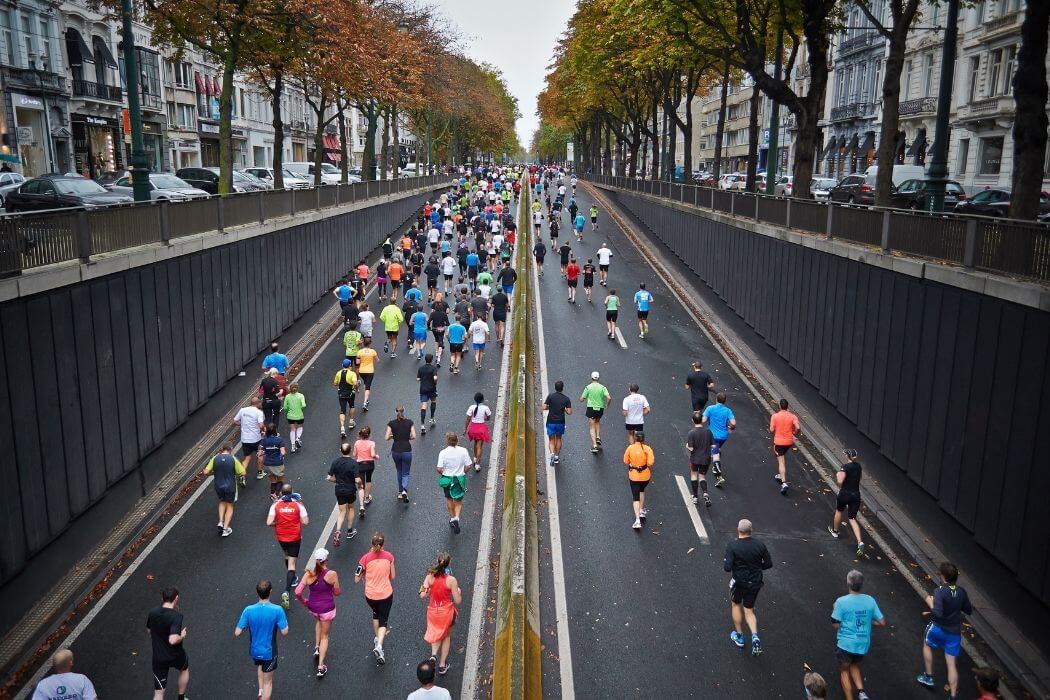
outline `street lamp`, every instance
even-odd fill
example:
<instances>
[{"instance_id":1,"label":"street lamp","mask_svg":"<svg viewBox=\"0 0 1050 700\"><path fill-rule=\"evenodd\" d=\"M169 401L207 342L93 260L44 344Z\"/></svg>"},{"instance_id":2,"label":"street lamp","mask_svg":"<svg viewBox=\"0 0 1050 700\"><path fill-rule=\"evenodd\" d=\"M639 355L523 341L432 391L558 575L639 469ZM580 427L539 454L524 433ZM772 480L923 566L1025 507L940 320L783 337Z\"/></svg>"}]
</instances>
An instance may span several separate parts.
<instances>
[{"instance_id":1,"label":"street lamp","mask_svg":"<svg viewBox=\"0 0 1050 700\"><path fill-rule=\"evenodd\" d=\"M140 79L132 23L132 13L131 0L121 0L122 32L122 47L124 55L127 92L132 144L131 157L131 173L133 196L136 202L150 201L149 166L143 143L143 131L140 106L139 83Z\"/></svg>"},{"instance_id":2,"label":"street lamp","mask_svg":"<svg viewBox=\"0 0 1050 700\"><path fill-rule=\"evenodd\" d=\"M954 72L957 51L956 47L958 27L958 0L948 0L948 10L942 54L941 71L936 118L934 144L929 171L929 177L927 206L930 213L941 213L943 209L946 183L948 175L947 160L948 133Z\"/></svg>"},{"instance_id":3,"label":"street lamp","mask_svg":"<svg viewBox=\"0 0 1050 700\"><path fill-rule=\"evenodd\" d=\"M41 56L41 68L37 68L35 60L30 55L30 60L34 73L38 79L44 119L45 143L50 168L50 172L57 172L56 169L54 155L54 147L51 130L49 116L49 111L44 83L44 75L47 71L48 67L48 56Z\"/></svg>"}]
</instances>

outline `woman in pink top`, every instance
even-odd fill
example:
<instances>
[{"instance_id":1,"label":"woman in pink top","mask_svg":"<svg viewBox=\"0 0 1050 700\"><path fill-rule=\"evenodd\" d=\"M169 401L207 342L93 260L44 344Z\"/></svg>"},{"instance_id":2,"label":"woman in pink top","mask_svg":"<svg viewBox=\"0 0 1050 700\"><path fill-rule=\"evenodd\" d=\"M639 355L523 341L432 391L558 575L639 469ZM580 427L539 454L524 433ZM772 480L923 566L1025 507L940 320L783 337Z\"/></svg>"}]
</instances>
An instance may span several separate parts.
<instances>
[{"instance_id":1,"label":"woman in pink top","mask_svg":"<svg viewBox=\"0 0 1050 700\"><path fill-rule=\"evenodd\" d=\"M443 676L447 673L450 665L448 659L451 643L451 631L457 617L456 606L461 604L461 592L455 577L451 575L450 563L451 559L449 553L441 552L434 565L429 568L419 591L420 598L429 598L426 617L427 623L424 640L431 644L432 655L430 660L436 664L437 672Z\"/></svg>"},{"instance_id":2,"label":"woman in pink top","mask_svg":"<svg viewBox=\"0 0 1050 700\"><path fill-rule=\"evenodd\" d=\"M392 582L396 576L393 555L384 549L385 537L380 531L373 534L371 550L360 559L355 576L355 583L365 580L365 598L373 613L374 646L373 650L377 663L381 665L385 664L383 643L388 632L388 620L392 605L393 595Z\"/></svg>"},{"instance_id":3,"label":"woman in pink top","mask_svg":"<svg viewBox=\"0 0 1050 700\"><path fill-rule=\"evenodd\" d=\"M376 443L370 439L370 428L366 426L358 431L358 438L355 442L353 448L354 457L358 464L358 475L360 479L361 486L358 491L359 501L359 516L364 520L366 507L372 503L372 478L376 463Z\"/></svg>"},{"instance_id":4,"label":"woman in pink top","mask_svg":"<svg viewBox=\"0 0 1050 700\"><path fill-rule=\"evenodd\" d=\"M315 646L314 655L317 666L317 678L323 678L329 670L325 664L329 643L331 627L336 615L336 607L334 597L340 595L341 591L337 572L326 567L329 552L321 547L314 554L314 565L306 569L295 590L296 598L306 606L311 615L315 617ZM309 590L309 597L304 597L305 590Z\"/></svg>"}]
</instances>

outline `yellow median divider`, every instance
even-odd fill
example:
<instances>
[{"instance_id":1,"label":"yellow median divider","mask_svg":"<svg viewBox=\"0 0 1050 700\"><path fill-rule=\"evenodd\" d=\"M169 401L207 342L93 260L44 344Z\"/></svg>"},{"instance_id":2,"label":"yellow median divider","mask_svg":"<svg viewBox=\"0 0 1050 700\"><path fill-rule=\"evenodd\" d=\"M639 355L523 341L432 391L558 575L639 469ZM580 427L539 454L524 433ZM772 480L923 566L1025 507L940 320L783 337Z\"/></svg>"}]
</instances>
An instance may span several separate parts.
<instances>
[{"instance_id":1,"label":"yellow median divider","mask_svg":"<svg viewBox=\"0 0 1050 700\"><path fill-rule=\"evenodd\" d=\"M528 306L531 302L531 230L529 207L531 188L527 171L522 179L515 252L518 277L512 300L511 352L505 469L494 653L492 697L496 700L515 700L542 697L542 667L539 616L539 595L537 509L537 456L535 426L536 405L532 383L535 359L530 351Z\"/></svg>"}]
</instances>

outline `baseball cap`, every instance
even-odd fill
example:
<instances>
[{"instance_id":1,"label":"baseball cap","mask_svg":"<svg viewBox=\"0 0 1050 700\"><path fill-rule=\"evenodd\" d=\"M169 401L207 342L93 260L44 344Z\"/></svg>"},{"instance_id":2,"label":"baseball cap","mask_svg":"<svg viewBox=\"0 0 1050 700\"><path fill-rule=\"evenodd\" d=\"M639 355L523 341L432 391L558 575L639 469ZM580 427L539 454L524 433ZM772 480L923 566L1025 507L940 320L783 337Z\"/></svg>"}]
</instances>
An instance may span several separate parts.
<instances>
[{"instance_id":1,"label":"baseball cap","mask_svg":"<svg viewBox=\"0 0 1050 700\"><path fill-rule=\"evenodd\" d=\"M329 551L324 548L319 548L314 552L313 559L316 561L326 561L329 557Z\"/></svg>"},{"instance_id":2,"label":"baseball cap","mask_svg":"<svg viewBox=\"0 0 1050 700\"><path fill-rule=\"evenodd\" d=\"M851 448L847 448L843 450L843 454L850 459L855 459L858 455L857 450Z\"/></svg>"},{"instance_id":3,"label":"baseball cap","mask_svg":"<svg viewBox=\"0 0 1050 700\"><path fill-rule=\"evenodd\" d=\"M349 359L344 359L342 363L343 368L350 367L351 365L351 360Z\"/></svg>"},{"instance_id":4,"label":"baseball cap","mask_svg":"<svg viewBox=\"0 0 1050 700\"><path fill-rule=\"evenodd\" d=\"M591 379L594 380L598 380L600 376L598 371L593 371L591 374Z\"/></svg>"}]
</instances>

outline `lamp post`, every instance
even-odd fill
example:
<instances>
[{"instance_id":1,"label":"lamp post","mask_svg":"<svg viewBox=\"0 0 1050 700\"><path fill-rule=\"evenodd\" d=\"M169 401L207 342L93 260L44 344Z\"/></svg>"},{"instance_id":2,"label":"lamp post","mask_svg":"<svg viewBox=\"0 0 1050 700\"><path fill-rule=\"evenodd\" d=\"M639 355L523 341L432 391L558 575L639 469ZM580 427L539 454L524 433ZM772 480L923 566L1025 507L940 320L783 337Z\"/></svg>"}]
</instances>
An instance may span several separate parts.
<instances>
[{"instance_id":1,"label":"lamp post","mask_svg":"<svg viewBox=\"0 0 1050 700\"><path fill-rule=\"evenodd\" d=\"M955 63L958 26L958 0L948 0L948 10L943 47L935 130L934 145L929 172L927 207L931 213L939 213L943 211L946 181L948 176L947 159L948 133Z\"/></svg>"},{"instance_id":2,"label":"lamp post","mask_svg":"<svg viewBox=\"0 0 1050 700\"><path fill-rule=\"evenodd\" d=\"M139 84L140 80L132 24L132 13L131 0L121 0L122 32L122 45L125 63L125 70L132 143L131 158L131 173L133 196L136 202L150 201L149 166L143 143L143 131L140 104Z\"/></svg>"},{"instance_id":3,"label":"lamp post","mask_svg":"<svg viewBox=\"0 0 1050 700\"><path fill-rule=\"evenodd\" d=\"M50 172L56 172L54 153L54 147L49 117L49 111L44 83L44 75L47 71L48 67L47 56L41 56L41 69L36 68L36 62L31 59L34 73L38 80L40 88L40 94L43 112L46 149L50 168Z\"/></svg>"},{"instance_id":4,"label":"lamp post","mask_svg":"<svg viewBox=\"0 0 1050 700\"><path fill-rule=\"evenodd\" d=\"M779 112L779 104L776 100L770 98L770 108L769 137L767 146L766 177L766 193L770 195L775 194L775 188L777 180L777 172L779 164L779 131L780 127ZM774 81L780 81L782 68L783 44L783 27L781 26L778 30L774 70Z\"/></svg>"}]
</instances>

